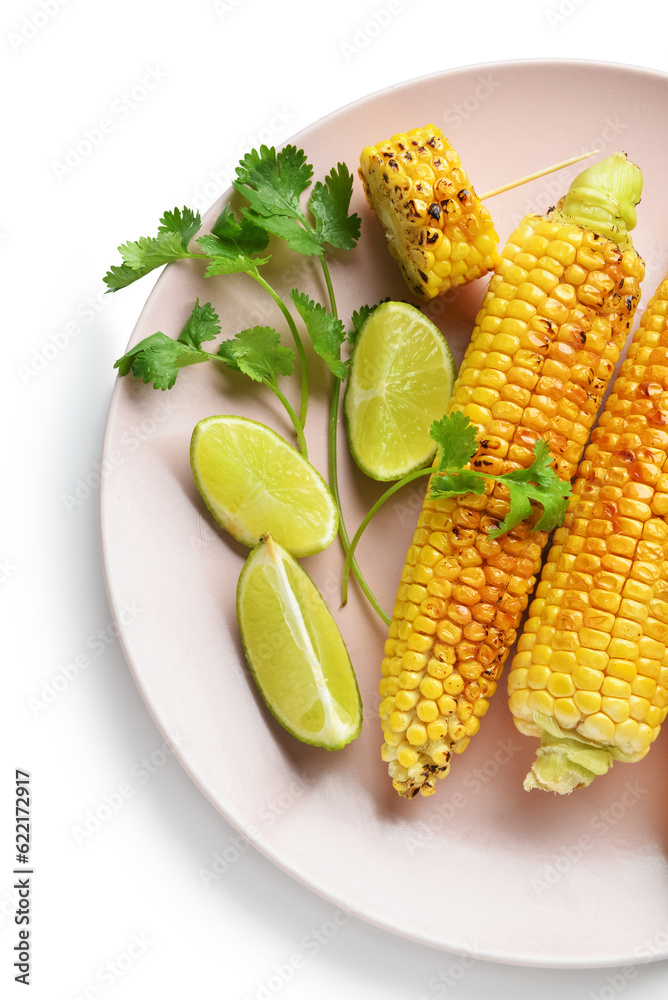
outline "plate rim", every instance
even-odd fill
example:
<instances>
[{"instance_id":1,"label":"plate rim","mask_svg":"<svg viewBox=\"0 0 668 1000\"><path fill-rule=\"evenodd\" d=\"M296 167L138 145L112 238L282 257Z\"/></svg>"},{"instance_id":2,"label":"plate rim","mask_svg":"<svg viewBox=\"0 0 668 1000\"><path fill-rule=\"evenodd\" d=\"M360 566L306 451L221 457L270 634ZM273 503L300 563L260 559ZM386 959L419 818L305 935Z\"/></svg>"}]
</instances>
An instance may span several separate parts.
<instances>
[{"instance_id":1,"label":"plate rim","mask_svg":"<svg viewBox=\"0 0 668 1000\"><path fill-rule=\"evenodd\" d=\"M559 970L610 968L651 963L668 959L668 950L644 958L630 951L613 964L603 957L548 956L518 952L511 956L489 948L479 950L462 947L451 941L446 944L426 934L421 934L351 907L349 900L303 875L296 867L277 854L269 839L237 813L229 804L223 803L206 781L196 772L185 751L178 744L173 746L173 754L195 785L221 816L270 862L305 888L368 924L405 940L453 955L465 955L475 959L513 966ZM528 71L546 66L603 69L668 83L668 72L618 61L549 57L544 58L510 59L465 64L411 77L377 89L327 112L301 128L275 147L281 148L289 144L297 144L304 134L320 128L366 104L400 90L469 72L519 68ZM108 489L106 481L102 478L97 498L98 538L104 586L124 658L145 705L159 732L169 741L171 735L154 699L140 679L140 673L130 653L118 602L112 583L108 560L107 543L104 536ZM129 348L172 269L169 264L163 267L147 293L127 340L125 351ZM115 410L120 404L120 377L117 373L111 388L101 440L101 461L109 449ZM206 219L218 204L231 197L234 189L229 185L202 212L202 220Z\"/></svg>"}]
</instances>

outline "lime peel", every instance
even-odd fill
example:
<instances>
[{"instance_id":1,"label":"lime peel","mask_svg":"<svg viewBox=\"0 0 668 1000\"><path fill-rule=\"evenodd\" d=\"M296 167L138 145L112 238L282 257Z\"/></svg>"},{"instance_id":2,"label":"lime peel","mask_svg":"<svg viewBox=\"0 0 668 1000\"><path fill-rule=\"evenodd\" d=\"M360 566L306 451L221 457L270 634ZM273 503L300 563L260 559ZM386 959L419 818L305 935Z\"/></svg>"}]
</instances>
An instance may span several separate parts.
<instances>
[{"instance_id":1,"label":"lime peel","mask_svg":"<svg viewBox=\"0 0 668 1000\"><path fill-rule=\"evenodd\" d=\"M190 462L196 486L214 519L238 541L251 548L257 545L263 534L268 532L295 557L312 555L325 549L337 535L339 516L333 496L323 477L301 454L276 432L259 422L235 415L213 415L198 422L192 434L190 449Z\"/></svg>"},{"instance_id":2,"label":"lime peel","mask_svg":"<svg viewBox=\"0 0 668 1000\"><path fill-rule=\"evenodd\" d=\"M343 405L346 430L351 454L362 471L379 482L396 480L431 463L436 452L436 445L429 432L431 424L447 410L457 372L453 356L439 329L415 306L405 302L385 301L375 308L362 325L352 353Z\"/></svg>"},{"instance_id":3,"label":"lime peel","mask_svg":"<svg viewBox=\"0 0 668 1000\"><path fill-rule=\"evenodd\" d=\"M237 590L237 618L246 657L263 699L278 722L300 741L332 750L340 749L356 738L362 727L362 705L356 678L344 641L329 610L310 577L289 553L266 534L250 554L240 574Z\"/></svg>"}]
</instances>

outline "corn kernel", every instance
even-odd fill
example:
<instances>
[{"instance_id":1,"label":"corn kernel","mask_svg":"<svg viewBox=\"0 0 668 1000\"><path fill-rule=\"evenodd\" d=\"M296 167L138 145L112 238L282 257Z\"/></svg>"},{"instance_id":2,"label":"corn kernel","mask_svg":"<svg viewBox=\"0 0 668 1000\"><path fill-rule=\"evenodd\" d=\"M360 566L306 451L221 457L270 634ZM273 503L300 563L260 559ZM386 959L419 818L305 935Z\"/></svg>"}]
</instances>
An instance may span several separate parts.
<instances>
[{"instance_id":1,"label":"corn kernel","mask_svg":"<svg viewBox=\"0 0 668 1000\"><path fill-rule=\"evenodd\" d=\"M601 702L601 697L599 693L595 691L583 690L577 690L573 697L573 700L578 709L585 715L592 714L600 710Z\"/></svg>"},{"instance_id":2,"label":"corn kernel","mask_svg":"<svg viewBox=\"0 0 668 1000\"><path fill-rule=\"evenodd\" d=\"M443 687L445 694L455 696L459 694L463 691L465 684L464 680L458 673L454 673L443 680Z\"/></svg>"},{"instance_id":3,"label":"corn kernel","mask_svg":"<svg viewBox=\"0 0 668 1000\"><path fill-rule=\"evenodd\" d=\"M649 677L641 676L637 676L630 685L632 694L649 700L654 696L656 689L656 681Z\"/></svg>"},{"instance_id":4,"label":"corn kernel","mask_svg":"<svg viewBox=\"0 0 668 1000\"><path fill-rule=\"evenodd\" d=\"M395 711L389 716L388 723L392 731L399 733L404 731L410 725L410 716L404 712Z\"/></svg>"},{"instance_id":5,"label":"corn kernel","mask_svg":"<svg viewBox=\"0 0 668 1000\"><path fill-rule=\"evenodd\" d=\"M568 697L574 694L575 690L575 686L573 678L570 674L560 673L552 673L547 682L547 688L548 692L558 698Z\"/></svg>"},{"instance_id":6,"label":"corn kernel","mask_svg":"<svg viewBox=\"0 0 668 1000\"><path fill-rule=\"evenodd\" d=\"M430 740L441 740L447 735L448 729L447 724L443 719L439 719L433 722L432 722L427 725L427 734Z\"/></svg>"},{"instance_id":7,"label":"corn kernel","mask_svg":"<svg viewBox=\"0 0 668 1000\"><path fill-rule=\"evenodd\" d=\"M418 702L416 711L419 719L423 722L429 723L436 721L439 715L439 710L435 701L426 699L423 699Z\"/></svg>"},{"instance_id":8,"label":"corn kernel","mask_svg":"<svg viewBox=\"0 0 668 1000\"><path fill-rule=\"evenodd\" d=\"M607 743L611 743L615 734L615 725L612 719L602 712L599 711L587 716L577 727L578 732L585 738L594 742Z\"/></svg>"},{"instance_id":9,"label":"corn kernel","mask_svg":"<svg viewBox=\"0 0 668 1000\"><path fill-rule=\"evenodd\" d=\"M395 696L395 704L397 709L402 712L409 712L414 709L419 699L419 693L415 690L399 690Z\"/></svg>"},{"instance_id":10,"label":"corn kernel","mask_svg":"<svg viewBox=\"0 0 668 1000\"><path fill-rule=\"evenodd\" d=\"M406 731L406 737L410 744L414 746L423 746L427 741L427 732L426 728L422 723L413 721L408 727Z\"/></svg>"},{"instance_id":11,"label":"corn kernel","mask_svg":"<svg viewBox=\"0 0 668 1000\"><path fill-rule=\"evenodd\" d=\"M550 675L550 668L541 664L534 664L528 668L527 677L527 683L530 688L535 689L543 689L547 686Z\"/></svg>"},{"instance_id":12,"label":"corn kernel","mask_svg":"<svg viewBox=\"0 0 668 1000\"><path fill-rule=\"evenodd\" d=\"M607 715L614 723L620 723L625 721L629 718L630 712L630 708L628 700L624 699L608 697L602 697L601 704L601 711Z\"/></svg>"},{"instance_id":13,"label":"corn kernel","mask_svg":"<svg viewBox=\"0 0 668 1000\"><path fill-rule=\"evenodd\" d=\"M407 690L412 690L418 687L421 679L421 673L404 669L403 669L399 676L399 683L401 687ZM402 666L405 659L407 654L404 654L402 661Z\"/></svg>"},{"instance_id":14,"label":"corn kernel","mask_svg":"<svg viewBox=\"0 0 668 1000\"><path fill-rule=\"evenodd\" d=\"M413 766L419 762L419 754L411 747L406 747L399 751L398 758L399 762L405 767L408 768Z\"/></svg>"},{"instance_id":15,"label":"corn kernel","mask_svg":"<svg viewBox=\"0 0 668 1000\"><path fill-rule=\"evenodd\" d=\"M530 690L528 698L528 707L532 713L538 713L549 716L553 716L554 704L554 700L553 696L549 694L547 690Z\"/></svg>"},{"instance_id":16,"label":"corn kernel","mask_svg":"<svg viewBox=\"0 0 668 1000\"><path fill-rule=\"evenodd\" d=\"M554 704L554 717L558 724L565 729L569 729L574 728L581 719L581 712L572 698L556 698Z\"/></svg>"}]
</instances>

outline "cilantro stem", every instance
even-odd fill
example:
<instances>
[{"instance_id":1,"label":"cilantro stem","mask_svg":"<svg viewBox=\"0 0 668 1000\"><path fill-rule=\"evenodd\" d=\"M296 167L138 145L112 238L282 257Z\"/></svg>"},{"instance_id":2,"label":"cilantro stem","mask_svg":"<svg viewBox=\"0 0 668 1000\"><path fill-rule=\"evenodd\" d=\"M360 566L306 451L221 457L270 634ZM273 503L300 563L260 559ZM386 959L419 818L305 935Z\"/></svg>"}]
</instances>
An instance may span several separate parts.
<instances>
[{"instance_id":1,"label":"cilantro stem","mask_svg":"<svg viewBox=\"0 0 668 1000\"><path fill-rule=\"evenodd\" d=\"M308 450L301 422L294 409L277 385L267 380L263 380L266 385L271 389L284 406L293 424L299 443L299 448L304 458L308 460Z\"/></svg>"},{"instance_id":2,"label":"cilantro stem","mask_svg":"<svg viewBox=\"0 0 668 1000\"><path fill-rule=\"evenodd\" d=\"M347 604L347 595L349 575L354 564L354 553L362 535L372 518L384 503L404 486L421 477L429 475L434 471L431 466L408 474L385 491L369 510L360 524L349 546L344 564L342 578L342 605ZM389 625L390 619L383 616Z\"/></svg>"},{"instance_id":3,"label":"cilantro stem","mask_svg":"<svg viewBox=\"0 0 668 1000\"><path fill-rule=\"evenodd\" d=\"M357 562L350 551L350 541L343 514L338 485L338 419L341 385L341 380L335 377L330 403L328 455L329 483L339 517L339 538L346 558L344 566L348 566L347 575L351 570L362 591L373 608L385 624L389 626L391 620L384 611L370 588ZM326 282L331 314L338 319L334 291L328 266L324 257L319 257Z\"/></svg>"},{"instance_id":4,"label":"cilantro stem","mask_svg":"<svg viewBox=\"0 0 668 1000\"><path fill-rule=\"evenodd\" d=\"M344 571L346 575L344 579L346 586L346 597L342 602L343 606L347 601L347 576L351 571L368 601L385 624L389 626L391 620L382 608L369 586L357 562L353 557L353 551L343 517L338 486L337 459L337 427L338 409L340 394L340 380L336 379L332 392L329 433L329 473L330 487L339 516L339 536L345 555Z\"/></svg>"},{"instance_id":5,"label":"cilantro stem","mask_svg":"<svg viewBox=\"0 0 668 1000\"><path fill-rule=\"evenodd\" d=\"M265 279L256 271L249 272L256 282L267 291L281 311L288 325L294 340L300 362L301 376L301 396L299 416L299 421L303 429L305 424L308 405L308 370L305 350L291 313L279 295Z\"/></svg>"},{"instance_id":6,"label":"cilantro stem","mask_svg":"<svg viewBox=\"0 0 668 1000\"><path fill-rule=\"evenodd\" d=\"M330 309L333 315L338 318L334 289L329 269L324 256L320 256L320 260L327 288L330 305Z\"/></svg>"}]
</instances>

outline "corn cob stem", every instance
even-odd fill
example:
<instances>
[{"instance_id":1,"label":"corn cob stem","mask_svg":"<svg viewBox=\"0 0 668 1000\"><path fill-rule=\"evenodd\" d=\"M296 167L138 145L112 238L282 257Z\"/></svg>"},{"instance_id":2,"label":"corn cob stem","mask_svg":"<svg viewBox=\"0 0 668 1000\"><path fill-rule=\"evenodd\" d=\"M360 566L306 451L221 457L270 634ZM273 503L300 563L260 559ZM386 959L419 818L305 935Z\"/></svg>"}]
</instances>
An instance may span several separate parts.
<instances>
[{"instance_id":1,"label":"corn cob stem","mask_svg":"<svg viewBox=\"0 0 668 1000\"><path fill-rule=\"evenodd\" d=\"M530 466L536 441L542 438L549 444L557 474L567 481L574 475L601 401L630 328L638 298L643 265L635 251L567 219L562 207L561 218L528 216L510 238L492 279L455 385L449 411L459 410L480 428L479 449L470 467L497 474ZM382 754L397 792L404 797L433 794L436 780L449 772L451 753L462 753L486 712L536 580L547 533L531 530L539 513L498 538L489 538L509 510L507 487L490 483L486 493L425 501L402 576L385 650L380 711L385 738ZM624 158L625 167L601 164L595 181L619 201L627 190L637 201L639 169ZM635 179L628 185L626 171Z\"/></svg>"}]
</instances>

